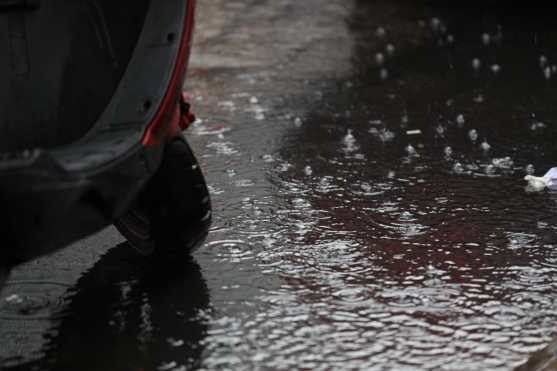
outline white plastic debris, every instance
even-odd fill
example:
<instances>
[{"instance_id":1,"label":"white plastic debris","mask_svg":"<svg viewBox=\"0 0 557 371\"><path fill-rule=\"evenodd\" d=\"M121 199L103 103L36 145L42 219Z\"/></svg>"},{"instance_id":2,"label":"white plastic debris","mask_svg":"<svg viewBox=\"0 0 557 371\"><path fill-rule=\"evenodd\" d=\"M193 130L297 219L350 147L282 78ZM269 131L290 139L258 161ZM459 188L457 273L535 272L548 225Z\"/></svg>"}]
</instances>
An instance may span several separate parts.
<instances>
[{"instance_id":1,"label":"white plastic debris","mask_svg":"<svg viewBox=\"0 0 557 371\"><path fill-rule=\"evenodd\" d=\"M294 121L294 125L297 127L301 127L303 123L300 117L296 117Z\"/></svg>"},{"instance_id":2,"label":"white plastic debris","mask_svg":"<svg viewBox=\"0 0 557 371\"><path fill-rule=\"evenodd\" d=\"M250 99L250 103L253 104L257 104L258 102L258 98L254 96L253 95Z\"/></svg>"},{"instance_id":3,"label":"white plastic debris","mask_svg":"<svg viewBox=\"0 0 557 371\"><path fill-rule=\"evenodd\" d=\"M497 74L500 70L501 69L500 65L496 64L493 64L491 67L492 72L495 74Z\"/></svg>"},{"instance_id":4,"label":"white plastic debris","mask_svg":"<svg viewBox=\"0 0 557 371\"><path fill-rule=\"evenodd\" d=\"M482 37L482 43L486 46L490 44L491 40L491 38L489 34L487 33L483 33L481 39Z\"/></svg>"},{"instance_id":5,"label":"white plastic debris","mask_svg":"<svg viewBox=\"0 0 557 371\"><path fill-rule=\"evenodd\" d=\"M557 190L557 166L549 170L545 175L541 177L537 177L532 175L526 175L524 178L528 183L529 190L534 191L541 191L546 188L553 190Z\"/></svg>"},{"instance_id":6,"label":"white plastic debris","mask_svg":"<svg viewBox=\"0 0 557 371\"><path fill-rule=\"evenodd\" d=\"M459 125L463 125L465 122L465 120L464 115L460 114L459 114L456 119L457 124Z\"/></svg>"},{"instance_id":7,"label":"white plastic debris","mask_svg":"<svg viewBox=\"0 0 557 371\"><path fill-rule=\"evenodd\" d=\"M451 157L453 153L453 151L451 147L450 146L447 146L446 148L445 146L444 153L446 157Z\"/></svg>"},{"instance_id":8,"label":"white plastic debris","mask_svg":"<svg viewBox=\"0 0 557 371\"><path fill-rule=\"evenodd\" d=\"M377 37L381 38L385 36L386 32L386 30L382 27L378 27L376 31L376 33Z\"/></svg>"}]
</instances>

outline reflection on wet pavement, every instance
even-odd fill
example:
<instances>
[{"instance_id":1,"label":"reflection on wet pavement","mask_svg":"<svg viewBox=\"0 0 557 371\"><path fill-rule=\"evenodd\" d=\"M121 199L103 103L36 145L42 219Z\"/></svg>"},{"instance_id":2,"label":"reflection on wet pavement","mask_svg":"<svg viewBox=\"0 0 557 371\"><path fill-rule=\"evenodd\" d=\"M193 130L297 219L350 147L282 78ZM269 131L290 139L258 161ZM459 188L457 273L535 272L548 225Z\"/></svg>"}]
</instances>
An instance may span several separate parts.
<instances>
[{"instance_id":1,"label":"reflection on wet pavement","mask_svg":"<svg viewBox=\"0 0 557 371\"><path fill-rule=\"evenodd\" d=\"M56 286L55 283L23 281L12 281L6 288L4 303L0 308L0 318L4 321L12 321L15 331L24 322L44 320L48 310L48 317L55 325L45 335L47 342L44 351L37 360L19 366L7 367L22 362L18 357L8 358L4 363L8 369L55 370L152 370L166 365L171 369L190 369L198 365L203 346L199 343L207 331L207 326L201 316L209 314L209 296L198 265L188 259L160 258L156 259L139 256L126 242L109 251L71 287L66 287L65 294L57 296L64 302L57 305L43 302L54 296L44 286ZM25 292L25 296L11 293ZM37 298L45 298L41 303L37 302Z\"/></svg>"},{"instance_id":2,"label":"reflection on wet pavement","mask_svg":"<svg viewBox=\"0 0 557 371\"><path fill-rule=\"evenodd\" d=\"M553 90L557 71L556 29L550 9L509 7L497 2L459 2L363 1L239 1L209 0L200 2L197 39L188 83L200 121L190 129L189 138L205 171L214 203L214 223L207 242L195 255L203 277L191 263L171 267L180 272L166 285L168 271L157 281L138 279L132 264L119 275L92 274L93 268L78 281L76 295L62 296L61 315L51 314L56 334L36 364L65 362L71 337L85 332L98 341L97 353L85 356L77 345L78 359L105 358L104 369L181 369L189 366L207 369L474 369L511 370L549 342L557 319L556 303L557 242L557 196L550 192L528 192L522 179L526 173L543 174L556 160ZM150 326L138 320L145 317L123 309L131 296L149 301L165 318ZM112 273L114 266L103 257L94 267ZM185 344L173 351L166 339L183 340ZM94 300L102 300L101 311L91 316ZM118 325L120 333L109 324L121 315ZM122 346L124 353L112 356Z\"/></svg>"}]
</instances>

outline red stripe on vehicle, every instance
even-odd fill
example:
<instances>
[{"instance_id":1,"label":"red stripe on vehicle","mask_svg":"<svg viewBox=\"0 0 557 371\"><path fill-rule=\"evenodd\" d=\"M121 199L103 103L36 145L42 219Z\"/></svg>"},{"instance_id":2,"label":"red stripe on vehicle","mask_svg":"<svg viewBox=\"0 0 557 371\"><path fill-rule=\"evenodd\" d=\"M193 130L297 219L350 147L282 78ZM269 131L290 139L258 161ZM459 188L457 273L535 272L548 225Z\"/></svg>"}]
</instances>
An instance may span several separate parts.
<instances>
[{"instance_id":1,"label":"red stripe on vehicle","mask_svg":"<svg viewBox=\"0 0 557 371\"><path fill-rule=\"evenodd\" d=\"M177 118L175 114L177 106L179 109L179 101L183 83L189 59L194 20L195 0L188 0L186 19L184 26L183 35L174 70L165 96L157 112L148 127L143 138L142 142L144 146L152 146L160 144L163 140L177 131L179 127L179 115Z\"/></svg>"}]
</instances>

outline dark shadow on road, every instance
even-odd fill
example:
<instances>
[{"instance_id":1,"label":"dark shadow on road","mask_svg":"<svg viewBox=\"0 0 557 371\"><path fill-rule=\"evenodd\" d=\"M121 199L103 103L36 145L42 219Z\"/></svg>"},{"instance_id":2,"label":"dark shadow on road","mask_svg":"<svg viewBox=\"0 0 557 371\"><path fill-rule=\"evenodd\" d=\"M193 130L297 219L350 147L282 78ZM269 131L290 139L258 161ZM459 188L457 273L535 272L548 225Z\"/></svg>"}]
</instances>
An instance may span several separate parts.
<instances>
[{"instance_id":1,"label":"dark shadow on road","mask_svg":"<svg viewBox=\"0 0 557 371\"><path fill-rule=\"evenodd\" d=\"M209 293L199 267L190 257L183 256L161 257L141 257L126 242L108 251L69 291L69 304L54 318L60 318L54 327L47 345L43 350L44 356L38 361L7 368L13 370L152 370L168 364L169 369L192 369L198 367L203 349L202 341L206 334L207 326L203 318L203 312L208 310L210 300Z\"/></svg>"}]
</instances>

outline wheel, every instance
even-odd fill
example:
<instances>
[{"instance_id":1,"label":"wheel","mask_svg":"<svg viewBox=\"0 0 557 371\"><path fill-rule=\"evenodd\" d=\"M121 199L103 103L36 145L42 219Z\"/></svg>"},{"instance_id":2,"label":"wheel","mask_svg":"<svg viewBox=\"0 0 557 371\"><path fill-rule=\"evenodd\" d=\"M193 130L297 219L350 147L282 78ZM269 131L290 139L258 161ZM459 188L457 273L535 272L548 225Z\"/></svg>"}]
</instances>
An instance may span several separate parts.
<instances>
[{"instance_id":1,"label":"wheel","mask_svg":"<svg viewBox=\"0 0 557 371\"><path fill-rule=\"evenodd\" d=\"M144 255L149 255L153 253L184 252L192 252L198 247L206 237L211 220L211 210L209 193L202 172L194 155L182 134L174 138L165 146L162 163L159 169L126 213L115 222L115 226L127 239L134 248Z\"/></svg>"}]
</instances>

